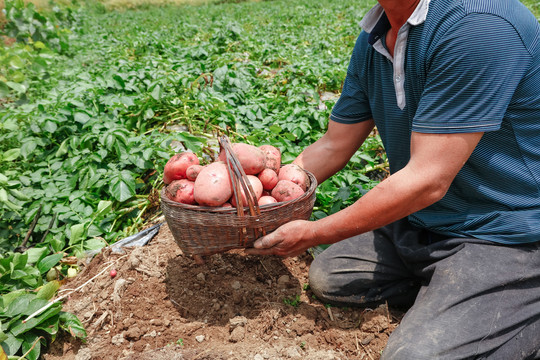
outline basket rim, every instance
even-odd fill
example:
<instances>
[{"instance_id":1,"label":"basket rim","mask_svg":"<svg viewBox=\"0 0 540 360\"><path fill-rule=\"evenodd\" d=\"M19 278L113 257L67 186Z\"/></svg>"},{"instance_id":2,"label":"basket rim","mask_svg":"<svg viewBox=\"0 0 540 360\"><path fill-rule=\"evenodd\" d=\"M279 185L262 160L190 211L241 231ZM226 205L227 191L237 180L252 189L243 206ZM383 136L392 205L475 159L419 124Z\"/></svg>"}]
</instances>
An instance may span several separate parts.
<instances>
[{"instance_id":1,"label":"basket rim","mask_svg":"<svg viewBox=\"0 0 540 360\"><path fill-rule=\"evenodd\" d=\"M193 205L176 202L169 199L165 194L166 186L163 186L160 192L160 196L162 203L164 203L168 206L190 210L204 212L229 214L232 213L237 214L237 208L235 207L230 208ZM305 200L313 195L318 185L315 176L309 171L304 169L310 180L310 184L307 190L298 198L287 201L264 205L260 206L261 212L273 210L295 203L300 202ZM244 216L250 217L251 216L248 211ZM250 209L246 205L243 209Z\"/></svg>"}]
</instances>

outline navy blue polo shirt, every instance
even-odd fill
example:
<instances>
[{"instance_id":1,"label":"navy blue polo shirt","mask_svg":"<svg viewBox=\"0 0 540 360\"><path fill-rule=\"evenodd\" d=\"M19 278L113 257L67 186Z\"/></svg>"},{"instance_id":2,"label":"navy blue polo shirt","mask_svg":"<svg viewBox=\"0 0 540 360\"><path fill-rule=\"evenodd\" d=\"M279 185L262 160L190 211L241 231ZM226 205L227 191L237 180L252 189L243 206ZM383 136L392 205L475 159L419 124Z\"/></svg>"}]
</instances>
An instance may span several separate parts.
<instances>
[{"instance_id":1,"label":"navy blue polo shirt","mask_svg":"<svg viewBox=\"0 0 540 360\"><path fill-rule=\"evenodd\" d=\"M473 237L503 243L522 243L540 241L540 25L531 12L517 0L422 0L408 22L400 31L393 58L384 48L384 37L389 25L382 8L378 5L368 13L361 24L363 28L354 48L341 96L332 111L331 120L342 123L355 123L374 118L387 153L392 173L401 169L409 162L411 132L428 133L459 133L486 132L453 182L444 198L432 205L409 216L411 224L442 234L461 237Z\"/></svg>"}]
</instances>

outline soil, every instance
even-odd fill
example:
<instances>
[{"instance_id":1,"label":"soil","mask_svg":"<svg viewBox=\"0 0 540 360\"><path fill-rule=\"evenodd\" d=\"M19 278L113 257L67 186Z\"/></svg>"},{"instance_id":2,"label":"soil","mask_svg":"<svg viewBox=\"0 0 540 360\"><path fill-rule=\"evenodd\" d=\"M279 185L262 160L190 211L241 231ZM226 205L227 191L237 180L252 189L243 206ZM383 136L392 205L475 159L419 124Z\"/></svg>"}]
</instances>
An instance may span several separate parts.
<instances>
[{"instance_id":1,"label":"soil","mask_svg":"<svg viewBox=\"0 0 540 360\"><path fill-rule=\"evenodd\" d=\"M309 359L314 360L363 359L378 360L388 338L403 314L384 305L374 309L328 307L317 300L309 289L307 277L312 256L308 254L293 258L247 256L240 250L208 256L204 265L196 264L191 257L185 256L175 242L165 223L155 238L145 246L126 249L125 254L115 254L106 250L95 256L83 269L79 276L63 286L63 290L73 289L88 281L82 289L72 294L64 304L64 310L75 313L84 324L89 335L84 343L67 335L59 336L44 356L46 360L68 359L85 360L110 359L213 359ZM113 268L118 272L113 279L109 271Z\"/></svg>"}]
</instances>

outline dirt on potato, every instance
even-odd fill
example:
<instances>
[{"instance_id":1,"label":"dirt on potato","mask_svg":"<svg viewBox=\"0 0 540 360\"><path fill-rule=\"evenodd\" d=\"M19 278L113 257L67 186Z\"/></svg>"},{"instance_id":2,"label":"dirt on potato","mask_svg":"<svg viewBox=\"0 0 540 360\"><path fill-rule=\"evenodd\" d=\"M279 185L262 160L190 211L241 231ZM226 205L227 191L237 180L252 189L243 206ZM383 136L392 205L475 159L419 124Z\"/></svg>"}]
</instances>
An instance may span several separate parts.
<instances>
[{"instance_id":1,"label":"dirt on potato","mask_svg":"<svg viewBox=\"0 0 540 360\"><path fill-rule=\"evenodd\" d=\"M93 278L87 285L70 296L64 304L64 310L75 313L84 324L88 333L85 344L68 336L59 336L44 356L46 360L69 359L85 360L102 359L256 359L310 359L314 360L345 359L379 359L388 338L403 314L384 305L374 309L344 308L326 306L315 298L308 286L308 271L312 257L308 254L293 258L246 256L241 250L208 256L204 265L197 265L191 257L185 256L175 242L165 223L155 238L145 246L127 249L125 254L114 254L106 250L95 256L75 279L64 285L62 289L73 289ZM118 272L114 278L109 275L112 267Z\"/></svg>"}]
</instances>

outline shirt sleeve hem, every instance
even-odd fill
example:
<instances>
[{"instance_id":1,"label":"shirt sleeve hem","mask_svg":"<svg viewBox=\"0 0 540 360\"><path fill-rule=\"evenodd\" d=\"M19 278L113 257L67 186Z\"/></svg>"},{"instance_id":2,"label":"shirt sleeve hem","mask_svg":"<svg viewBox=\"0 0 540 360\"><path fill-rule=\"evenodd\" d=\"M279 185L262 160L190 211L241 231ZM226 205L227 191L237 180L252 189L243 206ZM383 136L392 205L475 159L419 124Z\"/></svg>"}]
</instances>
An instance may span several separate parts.
<instances>
[{"instance_id":1,"label":"shirt sleeve hem","mask_svg":"<svg viewBox=\"0 0 540 360\"><path fill-rule=\"evenodd\" d=\"M502 123L498 122L483 122L485 123L473 124L444 124L422 123L415 123L412 127L412 131L420 133L462 133L485 132L496 131L500 129Z\"/></svg>"},{"instance_id":2,"label":"shirt sleeve hem","mask_svg":"<svg viewBox=\"0 0 540 360\"><path fill-rule=\"evenodd\" d=\"M332 113L330 116L330 119L335 122L340 123L347 124L358 123L372 119L371 115L369 115L358 117L350 118L352 117L344 117L336 115Z\"/></svg>"}]
</instances>

